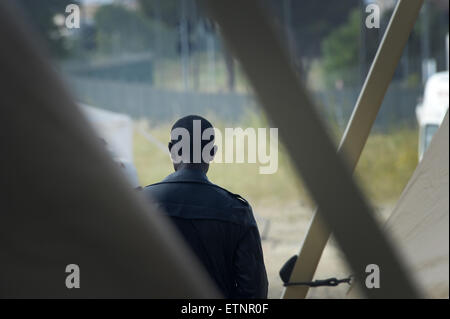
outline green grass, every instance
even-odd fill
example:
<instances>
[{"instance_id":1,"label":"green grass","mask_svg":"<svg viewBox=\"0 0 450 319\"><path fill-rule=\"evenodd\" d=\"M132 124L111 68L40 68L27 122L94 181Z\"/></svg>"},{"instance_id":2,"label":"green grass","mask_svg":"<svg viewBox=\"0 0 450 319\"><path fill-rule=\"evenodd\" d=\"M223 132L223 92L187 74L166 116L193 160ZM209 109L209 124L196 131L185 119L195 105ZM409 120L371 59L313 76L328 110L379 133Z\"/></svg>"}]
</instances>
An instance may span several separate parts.
<instances>
[{"instance_id":1,"label":"green grass","mask_svg":"<svg viewBox=\"0 0 450 319\"><path fill-rule=\"evenodd\" d=\"M398 198L413 172L417 164L417 133L415 129L402 128L387 134L376 133L371 135L367 143L356 170L356 178L369 199L376 205L393 202ZM307 192L295 174L289 159L284 149L280 145L278 171L271 175L265 175L259 174L259 164L236 164L214 163L210 166L209 179L217 184L243 196L253 203L280 203L299 200L309 203ZM140 133L136 132L134 142L134 157L141 184L146 185L157 182L174 171L168 155L146 140ZM149 132L165 145L169 139L170 123L147 128ZM267 126L264 120L250 115L242 122L242 127L262 127ZM223 129L225 124L217 120L212 122L219 128Z\"/></svg>"},{"instance_id":2,"label":"green grass","mask_svg":"<svg viewBox=\"0 0 450 319\"><path fill-rule=\"evenodd\" d=\"M418 155L418 134L417 130L408 128L401 128L386 134L372 134L369 139L364 150L356 170L356 176L367 195L374 203L383 202L393 202L397 200L409 180L417 165Z\"/></svg>"}]
</instances>

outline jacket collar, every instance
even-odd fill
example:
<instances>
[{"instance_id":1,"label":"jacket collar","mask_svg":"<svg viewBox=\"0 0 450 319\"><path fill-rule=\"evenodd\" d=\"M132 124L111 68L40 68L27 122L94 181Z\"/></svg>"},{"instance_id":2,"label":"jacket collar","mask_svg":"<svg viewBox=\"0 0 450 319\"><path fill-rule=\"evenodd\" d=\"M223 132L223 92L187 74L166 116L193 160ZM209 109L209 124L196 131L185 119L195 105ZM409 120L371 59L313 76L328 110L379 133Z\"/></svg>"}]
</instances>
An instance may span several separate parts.
<instances>
[{"instance_id":1,"label":"jacket collar","mask_svg":"<svg viewBox=\"0 0 450 319\"><path fill-rule=\"evenodd\" d=\"M201 170L193 169L181 169L171 174L164 179L163 182L201 182L210 184L211 183L208 179L205 173L204 174Z\"/></svg>"}]
</instances>

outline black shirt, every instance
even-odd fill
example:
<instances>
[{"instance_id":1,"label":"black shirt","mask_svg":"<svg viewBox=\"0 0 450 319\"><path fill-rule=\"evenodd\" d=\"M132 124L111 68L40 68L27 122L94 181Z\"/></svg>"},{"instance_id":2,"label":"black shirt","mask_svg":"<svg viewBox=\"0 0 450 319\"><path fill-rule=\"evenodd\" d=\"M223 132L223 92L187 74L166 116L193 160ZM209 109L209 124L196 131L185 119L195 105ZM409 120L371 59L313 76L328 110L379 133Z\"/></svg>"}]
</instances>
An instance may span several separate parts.
<instances>
[{"instance_id":1,"label":"black shirt","mask_svg":"<svg viewBox=\"0 0 450 319\"><path fill-rule=\"evenodd\" d=\"M167 213L194 252L200 260L211 277L226 298L267 298L268 281L264 264L260 237L251 207L245 199L211 183L202 171L190 169L182 169L170 175L161 182L146 187L143 192L157 203L162 211Z\"/></svg>"}]
</instances>

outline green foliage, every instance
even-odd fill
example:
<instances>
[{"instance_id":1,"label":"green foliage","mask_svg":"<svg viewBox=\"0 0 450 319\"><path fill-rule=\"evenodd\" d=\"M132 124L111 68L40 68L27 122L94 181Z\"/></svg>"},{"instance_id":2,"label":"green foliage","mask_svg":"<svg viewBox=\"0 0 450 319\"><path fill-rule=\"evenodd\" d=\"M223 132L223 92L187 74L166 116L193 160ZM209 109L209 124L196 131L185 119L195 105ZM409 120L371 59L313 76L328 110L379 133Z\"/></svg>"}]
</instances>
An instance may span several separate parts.
<instances>
[{"instance_id":1,"label":"green foliage","mask_svg":"<svg viewBox=\"0 0 450 319\"><path fill-rule=\"evenodd\" d=\"M135 52L150 48L153 39L152 26L142 15L137 12L130 10L118 5L110 4L112 5L104 5L99 8L94 17L97 30L97 45L99 50L103 52L122 52L120 51Z\"/></svg>"},{"instance_id":2,"label":"green foliage","mask_svg":"<svg viewBox=\"0 0 450 319\"><path fill-rule=\"evenodd\" d=\"M356 170L356 176L369 198L375 203L396 201L406 185L417 165L418 153L418 135L417 130L413 130L409 128L399 128L387 134L372 134L369 138Z\"/></svg>"},{"instance_id":3,"label":"green foliage","mask_svg":"<svg viewBox=\"0 0 450 319\"><path fill-rule=\"evenodd\" d=\"M75 0L17 0L18 5L22 7L31 25L43 38L45 40L51 54L56 57L64 57L69 53L66 45L66 41L55 23L53 19L55 15L60 14L64 15L66 6L70 4L79 4L79 1Z\"/></svg>"},{"instance_id":4,"label":"green foliage","mask_svg":"<svg viewBox=\"0 0 450 319\"><path fill-rule=\"evenodd\" d=\"M358 6L358 1L354 0L325 1L309 0L282 0L271 0L263 2L268 2L270 14L275 18L283 34L287 23L290 19L290 25L295 39L294 42L302 58L312 59L320 56L322 40L336 27L345 23L348 13L354 8Z\"/></svg>"},{"instance_id":5,"label":"green foliage","mask_svg":"<svg viewBox=\"0 0 450 319\"><path fill-rule=\"evenodd\" d=\"M179 8L180 4L180 0L139 0L139 4L145 15L147 15L150 19L154 20L161 21L170 27L175 27L178 25L180 18Z\"/></svg>"},{"instance_id":6,"label":"green foliage","mask_svg":"<svg viewBox=\"0 0 450 319\"><path fill-rule=\"evenodd\" d=\"M350 14L347 23L338 28L329 35L323 42L322 48L323 52L323 63L325 72L328 79L333 84L338 75L345 81L351 80L351 75L348 75L348 69L352 70L358 66L359 58L359 48L360 28L362 16L359 9L354 9Z\"/></svg>"}]
</instances>

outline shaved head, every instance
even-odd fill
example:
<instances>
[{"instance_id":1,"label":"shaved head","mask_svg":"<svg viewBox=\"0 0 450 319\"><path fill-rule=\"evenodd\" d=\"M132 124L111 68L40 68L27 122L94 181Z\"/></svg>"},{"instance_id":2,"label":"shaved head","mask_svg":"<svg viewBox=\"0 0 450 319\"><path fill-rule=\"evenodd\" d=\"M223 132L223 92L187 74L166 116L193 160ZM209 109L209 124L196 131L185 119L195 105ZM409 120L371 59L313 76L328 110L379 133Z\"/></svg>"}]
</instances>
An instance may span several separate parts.
<instances>
[{"instance_id":1,"label":"shaved head","mask_svg":"<svg viewBox=\"0 0 450 319\"><path fill-rule=\"evenodd\" d=\"M171 153L173 159L177 156L181 156L183 159L183 164L189 164L189 168L199 168L204 169L208 164L214 155L215 149L210 148L214 142L214 126L206 119L197 115L188 115L177 120L171 128L171 138L169 144L169 150ZM184 144L182 148L177 147L173 148L174 145L180 144L183 140L188 138L189 143ZM205 160L203 151L208 144L209 149L204 150L209 153L209 157ZM177 166L174 167L177 171Z\"/></svg>"}]
</instances>

